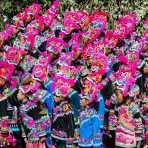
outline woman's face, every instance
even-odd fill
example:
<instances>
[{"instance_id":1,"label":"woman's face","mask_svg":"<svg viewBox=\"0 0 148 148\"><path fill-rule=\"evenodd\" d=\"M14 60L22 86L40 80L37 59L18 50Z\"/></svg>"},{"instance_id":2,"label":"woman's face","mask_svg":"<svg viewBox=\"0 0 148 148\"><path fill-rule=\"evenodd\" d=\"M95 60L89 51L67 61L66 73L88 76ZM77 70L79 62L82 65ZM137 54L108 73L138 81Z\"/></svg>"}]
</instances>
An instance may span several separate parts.
<instances>
[{"instance_id":1,"label":"woman's face","mask_svg":"<svg viewBox=\"0 0 148 148\"><path fill-rule=\"evenodd\" d=\"M148 111L148 103L145 103L143 106L144 110L147 111Z\"/></svg>"},{"instance_id":2,"label":"woman's face","mask_svg":"<svg viewBox=\"0 0 148 148\"><path fill-rule=\"evenodd\" d=\"M105 55L108 55L111 51L111 49L109 48L105 48Z\"/></svg>"},{"instance_id":3,"label":"woman's face","mask_svg":"<svg viewBox=\"0 0 148 148\"><path fill-rule=\"evenodd\" d=\"M88 59L89 60L87 60L89 65L92 65L93 60L90 56Z\"/></svg>"},{"instance_id":4,"label":"woman's face","mask_svg":"<svg viewBox=\"0 0 148 148\"><path fill-rule=\"evenodd\" d=\"M148 74L148 66L144 66L144 69L143 70L145 74Z\"/></svg>"},{"instance_id":5,"label":"woman's face","mask_svg":"<svg viewBox=\"0 0 148 148\"><path fill-rule=\"evenodd\" d=\"M25 38L22 36L20 36L20 41L23 42L25 41Z\"/></svg>"},{"instance_id":6,"label":"woman's face","mask_svg":"<svg viewBox=\"0 0 148 148\"><path fill-rule=\"evenodd\" d=\"M123 101L123 92L120 90L116 90L117 102L120 103Z\"/></svg>"},{"instance_id":7,"label":"woman's face","mask_svg":"<svg viewBox=\"0 0 148 148\"><path fill-rule=\"evenodd\" d=\"M0 37L0 48L2 46L3 42L2 37Z\"/></svg>"},{"instance_id":8,"label":"woman's face","mask_svg":"<svg viewBox=\"0 0 148 148\"><path fill-rule=\"evenodd\" d=\"M17 97L19 101L23 101L26 97L25 96L22 92L22 91L19 90L18 95L17 93Z\"/></svg>"},{"instance_id":9,"label":"woman's face","mask_svg":"<svg viewBox=\"0 0 148 148\"><path fill-rule=\"evenodd\" d=\"M146 83L144 85L146 90L148 90L148 82L144 82Z\"/></svg>"},{"instance_id":10,"label":"woman's face","mask_svg":"<svg viewBox=\"0 0 148 148\"><path fill-rule=\"evenodd\" d=\"M87 106L88 102L88 100L84 98L80 100L81 107L82 106Z\"/></svg>"},{"instance_id":11,"label":"woman's face","mask_svg":"<svg viewBox=\"0 0 148 148\"><path fill-rule=\"evenodd\" d=\"M88 80L85 80L84 83L84 91L85 93L89 92L90 88L90 86Z\"/></svg>"},{"instance_id":12,"label":"woman's face","mask_svg":"<svg viewBox=\"0 0 148 148\"><path fill-rule=\"evenodd\" d=\"M131 104L131 99L127 99L126 104L127 106Z\"/></svg>"},{"instance_id":13,"label":"woman's face","mask_svg":"<svg viewBox=\"0 0 148 148\"><path fill-rule=\"evenodd\" d=\"M3 86L5 84L5 80L1 77L0 78L0 86Z\"/></svg>"},{"instance_id":14,"label":"woman's face","mask_svg":"<svg viewBox=\"0 0 148 148\"><path fill-rule=\"evenodd\" d=\"M27 23L31 21L31 16L28 16L26 20Z\"/></svg>"}]
</instances>

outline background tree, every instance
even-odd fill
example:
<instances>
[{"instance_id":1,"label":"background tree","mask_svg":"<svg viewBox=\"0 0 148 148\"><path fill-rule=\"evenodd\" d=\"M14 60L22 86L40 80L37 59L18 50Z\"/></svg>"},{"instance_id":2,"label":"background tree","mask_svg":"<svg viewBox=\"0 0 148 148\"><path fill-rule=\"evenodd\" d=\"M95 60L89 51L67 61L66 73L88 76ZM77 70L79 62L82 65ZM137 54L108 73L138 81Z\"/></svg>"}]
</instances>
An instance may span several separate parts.
<instances>
[{"instance_id":1,"label":"background tree","mask_svg":"<svg viewBox=\"0 0 148 148\"><path fill-rule=\"evenodd\" d=\"M137 14L139 23L138 22L137 29L139 33L141 33L142 21L147 15L148 13L148 9L147 4L148 6L148 1L144 0L60 0L61 3L60 8L60 14L62 18L65 11L72 10L85 10L89 12L90 14L93 10L97 9L98 10L103 10L109 13L109 29L113 28L114 26L114 19L115 21L118 17L119 16L127 14L128 11L132 11L136 13ZM4 20L7 16L9 22L11 22L11 18L18 12L22 10L23 8L28 6L29 5L33 2L37 2L41 3L43 7L43 11L49 6L52 0L0 0L0 30L3 30L4 28Z\"/></svg>"}]
</instances>

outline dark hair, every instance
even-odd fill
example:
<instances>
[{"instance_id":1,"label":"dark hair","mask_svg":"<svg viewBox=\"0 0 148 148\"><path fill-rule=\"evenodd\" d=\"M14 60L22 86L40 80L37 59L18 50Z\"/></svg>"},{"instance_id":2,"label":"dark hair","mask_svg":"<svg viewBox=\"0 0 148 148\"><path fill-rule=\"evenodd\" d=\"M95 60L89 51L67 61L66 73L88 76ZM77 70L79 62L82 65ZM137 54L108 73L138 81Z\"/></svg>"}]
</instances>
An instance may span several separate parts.
<instances>
[{"instance_id":1,"label":"dark hair","mask_svg":"<svg viewBox=\"0 0 148 148\"><path fill-rule=\"evenodd\" d=\"M128 95L124 98L125 102L129 100L132 100L130 101L134 100L134 97L132 97Z\"/></svg>"},{"instance_id":2,"label":"dark hair","mask_svg":"<svg viewBox=\"0 0 148 148\"><path fill-rule=\"evenodd\" d=\"M19 90L17 89L12 95L8 97L8 100L11 105L19 107L17 106L19 106L19 102L17 98L17 95Z\"/></svg>"},{"instance_id":3,"label":"dark hair","mask_svg":"<svg viewBox=\"0 0 148 148\"><path fill-rule=\"evenodd\" d=\"M59 37L59 33L62 32L58 29L54 31L55 37Z\"/></svg>"},{"instance_id":4,"label":"dark hair","mask_svg":"<svg viewBox=\"0 0 148 148\"><path fill-rule=\"evenodd\" d=\"M122 40L119 38L117 43L116 46L116 47L120 47L118 48L122 47L125 43L124 40Z\"/></svg>"},{"instance_id":5,"label":"dark hair","mask_svg":"<svg viewBox=\"0 0 148 148\"><path fill-rule=\"evenodd\" d=\"M47 41L46 41L42 42L42 43L38 48L39 51L41 52L46 51L46 47Z\"/></svg>"}]
</instances>

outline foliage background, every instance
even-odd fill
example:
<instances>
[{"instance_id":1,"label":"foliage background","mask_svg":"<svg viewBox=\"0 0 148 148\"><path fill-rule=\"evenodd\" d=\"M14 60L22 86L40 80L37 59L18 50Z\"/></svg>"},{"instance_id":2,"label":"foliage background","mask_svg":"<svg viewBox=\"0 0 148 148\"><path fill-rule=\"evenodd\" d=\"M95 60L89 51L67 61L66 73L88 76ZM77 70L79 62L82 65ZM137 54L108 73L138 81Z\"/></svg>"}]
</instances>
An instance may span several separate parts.
<instances>
[{"instance_id":1,"label":"foliage background","mask_svg":"<svg viewBox=\"0 0 148 148\"><path fill-rule=\"evenodd\" d=\"M109 29L111 29L114 25L114 20L115 20L119 17L117 16L125 15L128 11L132 11L136 13L138 17L139 23L136 28L139 33L143 32L142 31L142 25L143 21L141 20L147 16L148 12L148 1L146 0L60 0L61 2L60 11L60 15L63 16L63 12L67 11L68 10L77 10L77 9L89 11L87 12L91 13L94 9L104 10L110 14L109 20L110 24ZM43 10L47 8L48 8L49 4L50 6L51 0L0 0L0 31L4 29L4 20L5 16L7 17L9 22L11 22L11 19L17 12L22 11L23 8L28 6L31 5L32 2L38 2L42 4L43 8Z\"/></svg>"}]
</instances>

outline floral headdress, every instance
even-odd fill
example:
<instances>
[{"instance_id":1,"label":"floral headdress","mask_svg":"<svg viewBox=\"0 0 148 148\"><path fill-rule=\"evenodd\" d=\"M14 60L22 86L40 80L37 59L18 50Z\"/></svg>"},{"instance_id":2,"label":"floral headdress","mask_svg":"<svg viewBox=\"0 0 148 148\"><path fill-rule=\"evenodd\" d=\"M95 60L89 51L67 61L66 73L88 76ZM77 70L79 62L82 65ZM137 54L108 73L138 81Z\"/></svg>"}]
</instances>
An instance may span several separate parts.
<instances>
[{"instance_id":1,"label":"floral headdress","mask_svg":"<svg viewBox=\"0 0 148 148\"><path fill-rule=\"evenodd\" d=\"M114 31L107 31L105 34L104 42L104 46L108 48L112 48L116 47L116 46L119 36L117 35L116 34Z\"/></svg>"},{"instance_id":2,"label":"floral headdress","mask_svg":"<svg viewBox=\"0 0 148 148\"><path fill-rule=\"evenodd\" d=\"M29 72L33 67L35 64L35 60L36 62L35 58L31 57L33 56L27 55L26 55L20 65L24 70Z\"/></svg>"},{"instance_id":3,"label":"floral headdress","mask_svg":"<svg viewBox=\"0 0 148 148\"><path fill-rule=\"evenodd\" d=\"M3 61L0 61L0 77L4 78L6 80L10 80L14 71L14 66L13 65Z\"/></svg>"},{"instance_id":4,"label":"floral headdress","mask_svg":"<svg viewBox=\"0 0 148 148\"><path fill-rule=\"evenodd\" d=\"M106 16L107 18L107 13L106 12L96 11L96 10L92 12L91 17L91 22L92 28L94 28L98 30L100 31L98 32L101 32L105 30L107 26L107 20Z\"/></svg>"},{"instance_id":5,"label":"floral headdress","mask_svg":"<svg viewBox=\"0 0 148 148\"><path fill-rule=\"evenodd\" d=\"M61 75L62 76L57 76L53 78L55 79L53 79L55 83L55 87L54 85L55 89L55 94L58 95L63 96L67 96L69 92L69 88L74 86L74 80L70 78L67 78Z\"/></svg>"},{"instance_id":6,"label":"floral headdress","mask_svg":"<svg viewBox=\"0 0 148 148\"><path fill-rule=\"evenodd\" d=\"M31 12L33 16L35 16L39 14L41 10L41 5L38 3L34 3L28 8L28 12Z\"/></svg>"},{"instance_id":7,"label":"floral headdress","mask_svg":"<svg viewBox=\"0 0 148 148\"><path fill-rule=\"evenodd\" d=\"M43 51L45 52L41 52L38 60L40 61L38 61L41 65L48 66L50 64L52 57L50 53L47 52L49 51Z\"/></svg>"},{"instance_id":8,"label":"floral headdress","mask_svg":"<svg viewBox=\"0 0 148 148\"><path fill-rule=\"evenodd\" d=\"M32 75L33 79L40 81L47 81L48 77L48 70L46 66L44 65L38 64L36 65L35 65L32 71Z\"/></svg>"},{"instance_id":9,"label":"floral headdress","mask_svg":"<svg viewBox=\"0 0 148 148\"><path fill-rule=\"evenodd\" d=\"M120 36L120 38L125 38L127 34L131 34L134 30L134 28L137 22L137 18L135 14L130 12L125 16L121 17L120 17L117 22L116 21L117 26L114 30L114 33Z\"/></svg>"},{"instance_id":10,"label":"floral headdress","mask_svg":"<svg viewBox=\"0 0 148 148\"><path fill-rule=\"evenodd\" d=\"M66 12L64 15L64 27L68 35L68 33L69 33L74 29L80 29L80 26L81 25L77 24L77 17L78 17L76 12Z\"/></svg>"},{"instance_id":11,"label":"floral headdress","mask_svg":"<svg viewBox=\"0 0 148 148\"><path fill-rule=\"evenodd\" d=\"M23 50L11 47L9 47L8 51L5 53L4 58L7 62L11 64L18 65L23 55L24 55L27 53Z\"/></svg>"},{"instance_id":12,"label":"floral headdress","mask_svg":"<svg viewBox=\"0 0 148 148\"><path fill-rule=\"evenodd\" d=\"M78 22L81 28L84 29L82 28L87 27L90 22L90 18L88 14L89 13L87 13L83 11L76 11Z\"/></svg>"},{"instance_id":13,"label":"floral headdress","mask_svg":"<svg viewBox=\"0 0 148 148\"><path fill-rule=\"evenodd\" d=\"M49 38L47 41L46 48L47 51L57 54L55 53L60 53L62 50L63 49L65 48L67 44L61 39L60 38L52 37L53 38Z\"/></svg>"}]
</instances>

